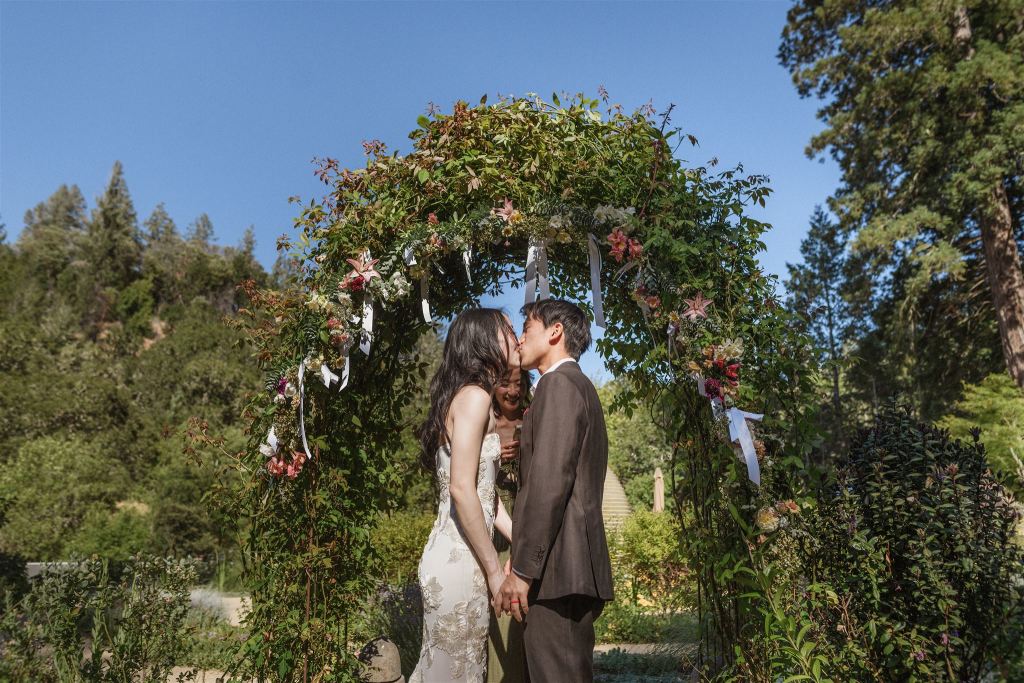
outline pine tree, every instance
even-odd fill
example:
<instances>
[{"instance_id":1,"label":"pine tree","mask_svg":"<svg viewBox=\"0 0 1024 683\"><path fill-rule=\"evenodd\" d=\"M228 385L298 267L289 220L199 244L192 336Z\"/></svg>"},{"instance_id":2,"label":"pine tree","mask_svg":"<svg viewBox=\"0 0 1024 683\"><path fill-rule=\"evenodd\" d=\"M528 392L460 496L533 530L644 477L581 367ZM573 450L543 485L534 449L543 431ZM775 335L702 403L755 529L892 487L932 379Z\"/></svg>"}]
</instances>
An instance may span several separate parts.
<instances>
[{"instance_id":1,"label":"pine tree","mask_svg":"<svg viewBox=\"0 0 1024 683\"><path fill-rule=\"evenodd\" d=\"M141 268L142 246L135 210L124 178L122 165L118 160L114 166L108 186L99 199L88 227L88 244L89 260L93 278L97 286L122 289L138 277Z\"/></svg>"},{"instance_id":2,"label":"pine tree","mask_svg":"<svg viewBox=\"0 0 1024 683\"><path fill-rule=\"evenodd\" d=\"M986 268L980 272L991 299L1005 365L1018 385L1024 387L1024 280L1018 248L1024 211L1024 177L1019 163L1024 151L1024 21L1020 0L925 3L894 0L800 0L789 12L778 57L790 71L801 97L816 96L825 101L818 114L827 127L812 139L807 151L812 155L829 151L842 170L842 181L832 204L844 228L856 234L853 249L872 255L865 262L879 281L895 271L903 277L899 309L918 308L918 298L942 278L965 278L965 245L979 244Z\"/></svg>"},{"instance_id":3,"label":"pine tree","mask_svg":"<svg viewBox=\"0 0 1024 683\"><path fill-rule=\"evenodd\" d=\"M86 202L77 186L62 185L49 198L26 212L24 220L24 227L17 241L17 248L28 260L31 269L48 287L52 286L60 274L76 259L81 257L84 244L86 225Z\"/></svg>"},{"instance_id":4,"label":"pine tree","mask_svg":"<svg viewBox=\"0 0 1024 683\"><path fill-rule=\"evenodd\" d=\"M205 247L210 245L214 239L214 230L212 222L206 213L202 213L189 227L187 234L187 239Z\"/></svg>"},{"instance_id":5,"label":"pine tree","mask_svg":"<svg viewBox=\"0 0 1024 683\"><path fill-rule=\"evenodd\" d=\"M824 359L831 370L832 388L832 410L835 432L839 433L843 414L840 390L840 366L843 330L846 320L846 305L840 295L845 258L846 239L822 208L817 206L812 216L808 236L801 241L800 249L804 263L797 265L786 264L790 275L786 286L791 296L787 305L807 320L807 331L824 353Z\"/></svg>"},{"instance_id":6,"label":"pine tree","mask_svg":"<svg viewBox=\"0 0 1024 683\"><path fill-rule=\"evenodd\" d=\"M164 203L160 201L154 209L144 224L146 231L146 241L149 246L162 242L171 241L178 237L176 225L173 220L166 211Z\"/></svg>"}]
</instances>

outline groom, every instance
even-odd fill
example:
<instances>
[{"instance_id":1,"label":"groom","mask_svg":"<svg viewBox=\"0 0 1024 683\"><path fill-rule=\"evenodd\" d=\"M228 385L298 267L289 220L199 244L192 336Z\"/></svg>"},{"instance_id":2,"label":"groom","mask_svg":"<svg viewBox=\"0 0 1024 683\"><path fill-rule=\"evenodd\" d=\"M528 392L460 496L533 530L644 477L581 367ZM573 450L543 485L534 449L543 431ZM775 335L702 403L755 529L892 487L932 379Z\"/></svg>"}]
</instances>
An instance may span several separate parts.
<instances>
[{"instance_id":1,"label":"groom","mask_svg":"<svg viewBox=\"0 0 1024 683\"><path fill-rule=\"evenodd\" d=\"M602 515L602 497L607 464L607 438L602 409L596 390L576 362L591 342L589 321L582 309L567 301L546 299L524 306L524 329L520 341L520 356L523 369L539 369L541 376L523 424L520 445L520 488L514 507L510 572L493 602L496 613L508 612L519 621L525 621L524 639L529 679L534 683L593 681L594 621L612 596L611 568Z\"/></svg>"}]
</instances>

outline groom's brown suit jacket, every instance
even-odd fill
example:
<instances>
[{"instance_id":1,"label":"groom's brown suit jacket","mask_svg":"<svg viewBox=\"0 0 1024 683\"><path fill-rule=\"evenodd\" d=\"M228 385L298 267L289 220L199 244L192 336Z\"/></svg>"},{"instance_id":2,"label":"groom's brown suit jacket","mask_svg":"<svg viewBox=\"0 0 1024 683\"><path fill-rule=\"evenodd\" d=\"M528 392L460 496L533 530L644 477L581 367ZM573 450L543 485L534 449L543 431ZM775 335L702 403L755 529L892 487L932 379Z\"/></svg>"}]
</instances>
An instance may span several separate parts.
<instances>
[{"instance_id":1,"label":"groom's brown suit jacket","mask_svg":"<svg viewBox=\"0 0 1024 683\"><path fill-rule=\"evenodd\" d=\"M602 514L602 504L608 447L603 411L595 388L576 362L566 362L541 376L532 402L524 419L520 447L520 489L516 498L513 516L512 565L518 574L534 579L533 593L537 599L546 600L575 594L590 596L607 601L612 599L612 580L609 555Z\"/></svg>"}]
</instances>

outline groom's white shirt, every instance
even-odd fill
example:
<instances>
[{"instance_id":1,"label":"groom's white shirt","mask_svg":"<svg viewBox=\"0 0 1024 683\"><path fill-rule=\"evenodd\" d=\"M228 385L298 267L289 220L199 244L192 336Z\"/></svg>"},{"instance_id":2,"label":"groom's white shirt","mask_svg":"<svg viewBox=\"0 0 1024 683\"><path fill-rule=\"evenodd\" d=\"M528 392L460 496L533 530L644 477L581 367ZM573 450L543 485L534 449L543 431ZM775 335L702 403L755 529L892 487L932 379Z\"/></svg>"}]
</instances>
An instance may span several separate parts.
<instances>
[{"instance_id":1,"label":"groom's white shirt","mask_svg":"<svg viewBox=\"0 0 1024 683\"><path fill-rule=\"evenodd\" d=\"M560 366L565 363L570 362L577 362L573 357L567 357L555 362L545 372L541 373L541 377L553 371Z\"/></svg>"},{"instance_id":2,"label":"groom's white shirt","mask_svg":"<svg viewBox=\"0 0 1024 683\"><path fill-rule=\"evenodd\" d=\"M541 373L541 379L545 375L553 371L564 363L571 362L577 362L573 357L566 357L552 364L546 371ZM527 579L529 578L522 574L513 567L512 571L521 578ZM538 378L538 386L540 380ZM534 390L537 385L534 385Z\"/></svg>"}]
</instances>

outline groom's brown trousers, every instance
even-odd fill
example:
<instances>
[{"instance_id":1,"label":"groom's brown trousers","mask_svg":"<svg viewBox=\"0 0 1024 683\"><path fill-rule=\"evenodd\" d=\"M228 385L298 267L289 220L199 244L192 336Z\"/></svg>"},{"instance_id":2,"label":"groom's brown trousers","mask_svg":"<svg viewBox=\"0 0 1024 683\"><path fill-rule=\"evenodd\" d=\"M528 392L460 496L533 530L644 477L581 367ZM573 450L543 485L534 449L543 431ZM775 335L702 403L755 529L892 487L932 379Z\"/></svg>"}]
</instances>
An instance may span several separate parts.
<instances>
[{"instance_id":1,"label":"groom's brown trousers","mask_svg":"<svg viewBox=\"0 0 1024 683\"><path fill-rule=\"evenodd\" d=\"M593 683L594 621L601 615L605 601L590 596L580 595L571 595L549 600L531 600L524 630L524 641L527 664L527 683Z\"/></svg>"}]
</instances>

